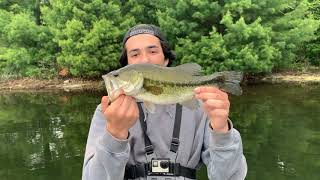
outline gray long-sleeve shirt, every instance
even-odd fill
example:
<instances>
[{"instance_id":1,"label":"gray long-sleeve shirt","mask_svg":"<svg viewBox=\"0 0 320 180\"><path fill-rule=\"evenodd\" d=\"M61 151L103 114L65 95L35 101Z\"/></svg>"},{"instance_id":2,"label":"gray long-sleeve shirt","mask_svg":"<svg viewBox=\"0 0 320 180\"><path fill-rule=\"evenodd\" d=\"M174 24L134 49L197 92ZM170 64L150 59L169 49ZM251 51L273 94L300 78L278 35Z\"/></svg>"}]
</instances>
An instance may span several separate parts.
<instances>
[{"instance_id":1,"label":"gray long-sleeve shirt","mask_svg":"<svg viewBox=\"0 0 320 180\"><path fill-rule=\"evenodd\" d=\"M177 154L176 162L186 167L193 168L197 168L203 163L207 166L208 178L211 180L241 180L245 178L247 171L247 166L243 151L241 137L238 131L232 127L227 133L216 133L209 125L209 121L206 114L201 108L193 110L183 107L180 134L180 142ZM93 116L88 137L83 167L82 180L124 180L125 164L133 164L146 163L147 161L144 150L144 138L139 119L129 131L130 135L127 140L118 140L106 131L106 121L101 110L101 105L99 105L96 110ZM147 134L151 141L154 147L154 152L157 158L167 158L169 154L175 116L176 105L157 105L155 113L146 114ZM176 177L180 180L189 178L180 177Z\"/></svg>"}]
</instances>

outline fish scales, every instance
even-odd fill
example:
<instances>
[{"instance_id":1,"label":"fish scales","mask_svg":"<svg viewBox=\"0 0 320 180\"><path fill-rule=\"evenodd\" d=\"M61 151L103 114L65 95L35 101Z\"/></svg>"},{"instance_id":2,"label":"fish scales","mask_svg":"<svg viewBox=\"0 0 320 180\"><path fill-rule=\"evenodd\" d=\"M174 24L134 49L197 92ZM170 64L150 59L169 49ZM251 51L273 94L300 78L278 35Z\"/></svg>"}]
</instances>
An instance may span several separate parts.
<instances>
[{"instance_id":1,"label":"fish scales","mask_svg":"<svg viewBox=\"0 0 320 180\"><path fill-rule=\"evenodd\" d=\"M217 72L213 74L205 76L201 75L201 66L193 63L189 63L174 67L163 67L158 65L146 64L141 64L127 65L127 66L111 72L103 76L110 101L112 101L123 92L128 95L132 96L139 100L144 101L148 109L152 110L152 104L167 104L180 103L190 108L194 108L197 100L194 97L193 88L200 86L213 86L221 89L231 94L240 95L242 92L240 85L242 78L242 73L240 72L231 71Z\"/></svg>"}]
</instances>

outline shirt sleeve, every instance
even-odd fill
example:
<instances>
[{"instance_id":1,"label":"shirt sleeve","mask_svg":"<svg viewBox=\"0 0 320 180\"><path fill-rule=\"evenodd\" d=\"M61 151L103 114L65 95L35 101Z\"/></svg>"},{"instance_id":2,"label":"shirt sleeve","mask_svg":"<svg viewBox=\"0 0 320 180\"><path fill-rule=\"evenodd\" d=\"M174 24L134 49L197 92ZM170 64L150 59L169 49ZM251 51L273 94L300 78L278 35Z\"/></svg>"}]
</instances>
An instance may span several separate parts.
<instances>
[{"instance_id":1,"label":"shirt sleeve","mask_svg":"<svg viewBox=\"0 0 320 180\"><path fill-rule=\"evenodd\" d=\"M105 130L106 125L106 121L101 110L101 105L99 105L96 110L92 119L88 136L85 154L83 166L82 176L82 180L124 180L124 175L125 167L128 161L129 157L130 148L128 140L121 140L117 139Z\"/></svg>"},{"instance_id":2,"label":"shirt sleeve","mask_svg":"<svg viewBox=\"0 0 320 180\"><path fill-rule=\"evenodd\" d=\"M208 177L211 180L215 179L224 180L244 180L247 172L247 165L245 157L243 154L242 140L240 134L237 130L233 128L232 121L228 120L230 126L230 130L226 133L220 133L216 132L211 128L208 119L207 124L205 129L204 140L204 148L201 155L202 160L207 167Z\"/></svg>"}]
</instances>

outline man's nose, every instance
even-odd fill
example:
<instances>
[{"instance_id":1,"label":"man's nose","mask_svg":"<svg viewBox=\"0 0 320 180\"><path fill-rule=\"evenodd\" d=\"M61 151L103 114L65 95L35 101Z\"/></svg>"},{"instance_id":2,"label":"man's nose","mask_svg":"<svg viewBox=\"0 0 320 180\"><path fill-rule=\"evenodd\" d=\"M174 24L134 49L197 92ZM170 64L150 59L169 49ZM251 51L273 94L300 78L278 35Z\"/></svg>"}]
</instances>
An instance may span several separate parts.
<instances>
[{"instance_id":1,"label":"man's nose","mask_svg":"<svg viewBox=\"0 0 320 180\"><path fill-rule=\"evenodd\" d=\"M148 63L149 61L149 57L147 53L145 51L143 54L142 52L141 61L143 63Z\"/></svg>"}]
</instances>

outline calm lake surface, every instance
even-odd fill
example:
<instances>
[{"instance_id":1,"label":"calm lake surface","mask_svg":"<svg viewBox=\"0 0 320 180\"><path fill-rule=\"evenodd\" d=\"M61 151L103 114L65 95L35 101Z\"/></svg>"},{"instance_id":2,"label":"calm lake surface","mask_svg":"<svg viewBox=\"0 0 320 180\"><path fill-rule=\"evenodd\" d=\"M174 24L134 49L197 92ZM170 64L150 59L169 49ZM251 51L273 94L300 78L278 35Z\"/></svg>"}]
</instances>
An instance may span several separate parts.
<instances>
[{"instance_id":1,"label":"calm lake surface","mask_svg":"<svg viewBox=\"0 0 320 180\"><path fill-rule=\"evenodd\" d=\"M88 130L93 113L100 100L102 93L85 92L81 93L18 93L0 93L0 180L7 180L57 180L81 180L81 173L83 157ZM247 180L300 180L304 179L311 180L319 180L320 176L320 85L259 85L244 88L244 94L239 97L231 97L231 115L235 128L241 132L244 146L244 151L248 164ZM199 179L203 180L207 179L205 169L202 169L199 175Z\"/></svg>"}]
</instances>

